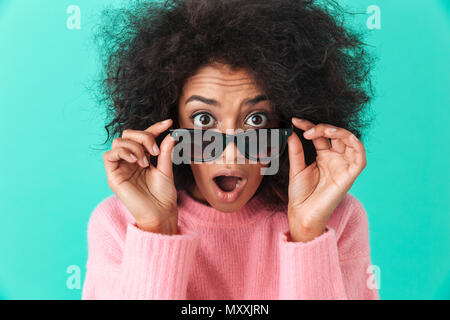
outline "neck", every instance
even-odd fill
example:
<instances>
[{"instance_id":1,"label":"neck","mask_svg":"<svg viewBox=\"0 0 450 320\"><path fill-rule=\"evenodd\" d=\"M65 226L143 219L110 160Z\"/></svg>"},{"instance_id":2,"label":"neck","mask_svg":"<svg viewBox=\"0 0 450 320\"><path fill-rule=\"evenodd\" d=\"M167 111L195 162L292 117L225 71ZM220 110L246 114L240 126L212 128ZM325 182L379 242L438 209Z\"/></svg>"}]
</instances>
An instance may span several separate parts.
<instances>
[{"instance_id":1,"label":"neck","mask_svg":"<svg viewBox=\"0 0 450 320\"><path fill-rule=\"evenodd\" d=\"M241 226L253 222L266 216L272 213L270 206L260 194L255 194L244 206L237 210L232 212L224 212L217 209L201 199L198 200L189 190L180 190L178 193L178 206L180 214L180 217L195 221L196 224L221 227L226 226Z\"/></svg>"}]
</instances>

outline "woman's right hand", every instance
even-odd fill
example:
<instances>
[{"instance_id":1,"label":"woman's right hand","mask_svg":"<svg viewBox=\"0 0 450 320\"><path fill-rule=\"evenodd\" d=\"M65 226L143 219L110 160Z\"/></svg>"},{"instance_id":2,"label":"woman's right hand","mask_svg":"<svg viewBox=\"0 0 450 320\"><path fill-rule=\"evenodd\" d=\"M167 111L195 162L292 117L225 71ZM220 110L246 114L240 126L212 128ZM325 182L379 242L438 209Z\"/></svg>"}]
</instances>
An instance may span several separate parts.
<instances>
[{"instance_id":1,"label":"woman's right hand","mask_svg":"<svg viewBox=\"0 0 450 320\"><path fill-rule=\"evenodd\" d=\"M112 149L104 153L103 158L107 175L108 185L135 218L137 226L141 229L147 231L166 234L176 234L178 223L177 193L174 183L171 156L175 141L169 134L164 138L159 149L155 140L158 135L169 128L172 124L172 119L156 123L142 131L128 129L123 131L121 138L116 138L112 144ZM150 163L148 154L157 157L157 168Z\"/></svg>"}]
</instances>

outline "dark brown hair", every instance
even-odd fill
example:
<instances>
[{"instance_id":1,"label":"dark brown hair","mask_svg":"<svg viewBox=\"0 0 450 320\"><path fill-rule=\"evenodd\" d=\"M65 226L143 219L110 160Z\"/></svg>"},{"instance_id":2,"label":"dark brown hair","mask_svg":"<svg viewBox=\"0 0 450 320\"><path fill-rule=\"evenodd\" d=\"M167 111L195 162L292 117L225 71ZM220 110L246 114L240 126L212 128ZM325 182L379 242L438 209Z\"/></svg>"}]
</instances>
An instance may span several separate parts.
<instances>
[{"instance_id":1,"label":"dark brown hair","mask_svg":"<svg viewBox=\"0 0 450 320\"><path fill-rule=\"evenodd\" d=\"M107 105L108 123L105 127L108 134L107 143L127 129L143 130L154 123L171 117L177 125L177 107L185 79L195 74L198 68L213 62L225 63L233 69L245 68L267 96L282 122L289 124L292 116L308 119L315 123L328 123L349 130L361 139L363 127L368 126L368 121L363 115L373 94L369 74L373 59L366 52L361 34L344 26L342 9L333 1L293 0L170 0L166 1L134 1L128 8L105 9L102 14L103 19L96 35L103 59L103 69L101 85L101 101ZM258 191L264 193L275 202L285 206L287 200L289 160L287 151L280 160L280 170L276 176L265 176ZM173 166L176 189L187 189L194 181L190 165ZM303 143L307 165L313 163L316 155L313 144L303 138L300 130L295 129Z\"/></svg>"}]
</instances>

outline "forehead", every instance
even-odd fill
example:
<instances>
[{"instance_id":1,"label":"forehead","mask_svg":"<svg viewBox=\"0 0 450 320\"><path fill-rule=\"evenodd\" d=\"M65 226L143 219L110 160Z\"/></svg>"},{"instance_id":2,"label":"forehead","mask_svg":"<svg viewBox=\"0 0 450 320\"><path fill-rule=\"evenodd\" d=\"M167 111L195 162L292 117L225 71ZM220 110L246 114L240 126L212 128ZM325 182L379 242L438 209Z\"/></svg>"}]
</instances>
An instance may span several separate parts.
<instances>
[{"instance_id":1,"label":"forehead","mask_svg":"<svg viewBox=\"0 0 450 320\"><path fill-rule=\"evenodd\" d=\"M215 64L202 67L196 73L196 74L186 80L183 89L183 96L186 96L194 91L209 92L215 95L225 94L244 95L252 93L259 92L259 89L249 74L245 69L233 70L229 68L229 66L221 64Z\"/></svg>"}]
</instances>

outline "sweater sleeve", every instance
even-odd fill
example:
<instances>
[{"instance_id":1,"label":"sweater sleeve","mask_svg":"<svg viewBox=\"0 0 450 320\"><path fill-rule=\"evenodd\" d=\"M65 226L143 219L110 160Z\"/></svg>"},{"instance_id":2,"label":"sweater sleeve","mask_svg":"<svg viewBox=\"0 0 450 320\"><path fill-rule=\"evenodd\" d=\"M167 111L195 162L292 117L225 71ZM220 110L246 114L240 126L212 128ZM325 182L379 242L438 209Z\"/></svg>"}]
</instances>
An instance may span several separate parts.
<instances>
[{"instance_id":1,"label":"sweater sleeve","mask_svg":"<svg viewBox=\"0 0 450 320\"><path fill-rule=\"evenodd\" d=\"M134 224L129 222L124 226L110 218L111 214L101 207L97 207L90 219L88 226L88 245L89 249L86 275L83 287L82 299L162 299L166 300L179 299L186 299L186 292L188 280L198 241L198 235L179 226L177 235L166 235L143 231ZM124 232L120 232L121 228Z\"/></svg>"},{"instance_id":2,"label":"sweater sleeve","mask_svg":"<svg viewBox=\"0 0 450 320\"><path fill-rule=\"evenodd\" d=\"M339 239L335 229L329 225L323 234L306 243L291 241L289 230L281 231L279 244L280 252L280 276L279 297L284 300L293 299L349 299L372 300L379 299L378 290L368 283L373 278L370 255L367 216L363 207L355 197L349 195L350 204L347 208L348 212L343 224Z\"/></svg>"}]
</instances>

